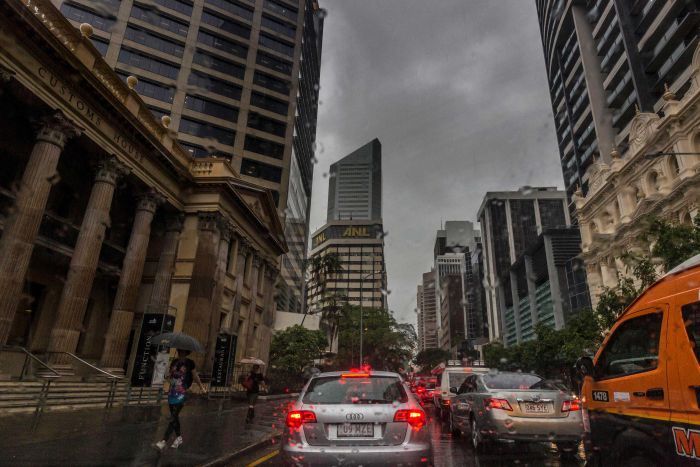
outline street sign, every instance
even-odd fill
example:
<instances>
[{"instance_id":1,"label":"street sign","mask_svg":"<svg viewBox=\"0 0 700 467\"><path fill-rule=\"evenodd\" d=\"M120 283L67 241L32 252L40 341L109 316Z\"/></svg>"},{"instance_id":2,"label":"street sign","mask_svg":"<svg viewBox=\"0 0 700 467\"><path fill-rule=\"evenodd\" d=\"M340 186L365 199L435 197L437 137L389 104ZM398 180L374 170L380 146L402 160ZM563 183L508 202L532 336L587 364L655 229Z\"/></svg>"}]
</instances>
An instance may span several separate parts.
<instances>
[{"instance_id":1,"label":"street sign","mask_svg":"<svg viewBox=\"0 0 700 467\"><path fill-rule=\"evenodd\" d=\"M152 383L153 372L157 356L157 346L151 345L151 338L156 335L167 332L172 332L174 328L175 316L151 313L145 313L143 317L131 379L132 386L137 387L150 387Z\"/></svg>"}]
</instances>

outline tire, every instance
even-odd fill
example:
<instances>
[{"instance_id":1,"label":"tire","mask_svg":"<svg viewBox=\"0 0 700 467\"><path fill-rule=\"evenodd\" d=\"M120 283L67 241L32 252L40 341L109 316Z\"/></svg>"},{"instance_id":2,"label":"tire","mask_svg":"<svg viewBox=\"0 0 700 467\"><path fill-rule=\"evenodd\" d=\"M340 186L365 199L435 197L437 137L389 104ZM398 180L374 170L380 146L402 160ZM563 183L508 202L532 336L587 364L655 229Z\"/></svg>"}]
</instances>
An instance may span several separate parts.
<instances>
[{"instance_id":1,"label":"tire","mask_svg":"<svg viewBox=\"0 0 700 467\"><path fill-rule=\"evenodd\" d=\"M579 442L557 442L556 445L561 457L572 458L577 456L580 444Z\"/></svg>"},{"instance_id":2,"label":"tire","mask_svg":"<svg viewBox=\"0 0 700 467\"><path fill-rule=\"evenodd\" d=\"M470 425L471 429L470 431L470 435L472 447L476 453L481 454L487 450L488 444L483 438L479 430L475 419L471 417Z\"/></svg>"}]
</instances>

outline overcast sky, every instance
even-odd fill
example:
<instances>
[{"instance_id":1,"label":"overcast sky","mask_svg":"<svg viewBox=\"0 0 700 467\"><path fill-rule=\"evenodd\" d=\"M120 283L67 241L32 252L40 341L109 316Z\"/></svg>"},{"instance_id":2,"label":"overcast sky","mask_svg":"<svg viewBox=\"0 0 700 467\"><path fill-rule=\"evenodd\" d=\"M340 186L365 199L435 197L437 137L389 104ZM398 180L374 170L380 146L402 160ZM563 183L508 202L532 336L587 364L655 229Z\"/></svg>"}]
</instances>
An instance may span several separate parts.
<instances>
[{"instance_id":1,"label":"overcast sky","mask_svg":"<svg viewBox=\"0 0 700 467\"><path fill-rule=\"evenodd\" d=\"M383 164L383 211L390 306L400 321L415 323L416 287L423 272L430 270L436 231L442 220L476 220L476 213L486 191L510 190L526 186L563 186L534 0L319 0L328 13L325 20L322 61L320 106L311 218L312 231L325 224L329 165L377 136L382 143Z\"/></svg>"}]
</instances>

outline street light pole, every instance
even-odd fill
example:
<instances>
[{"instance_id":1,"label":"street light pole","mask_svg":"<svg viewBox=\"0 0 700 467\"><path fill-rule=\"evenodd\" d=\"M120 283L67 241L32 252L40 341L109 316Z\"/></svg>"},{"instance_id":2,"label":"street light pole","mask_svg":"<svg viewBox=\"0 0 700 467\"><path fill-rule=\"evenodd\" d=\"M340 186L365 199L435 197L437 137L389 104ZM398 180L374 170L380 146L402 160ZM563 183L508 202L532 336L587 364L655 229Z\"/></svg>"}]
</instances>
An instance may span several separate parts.
<instances>
[{"instance_id":1,"label":"street light pole","mask_svg":"<svg viewBox=\"0 0 700 467\"><path fill-rule=\"evenodd\" d=\"M359 363L361 368L363 361L363 334L364 330L363 321L363 299L362 295L363 289L363 283L364 279L375 275L384 272L382 271L374 271L364 276L361 276L360 281L360 350ZM373 266L374 268L374 261Z\"/></svg>"}]
</instances>

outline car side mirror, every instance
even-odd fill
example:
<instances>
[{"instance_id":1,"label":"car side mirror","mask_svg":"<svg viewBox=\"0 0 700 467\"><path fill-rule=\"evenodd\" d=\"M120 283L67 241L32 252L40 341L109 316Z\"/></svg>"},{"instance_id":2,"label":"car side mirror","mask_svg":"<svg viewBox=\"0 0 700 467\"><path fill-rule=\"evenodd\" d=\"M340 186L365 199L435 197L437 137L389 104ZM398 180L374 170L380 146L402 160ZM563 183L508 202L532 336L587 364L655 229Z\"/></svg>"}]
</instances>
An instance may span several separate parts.
<instances>
[{"instance_id":1,"label":"car side mirror","mask_svg":"<svg viewBox=\"0 0 700 467\"><path fill-rule=\"evenodd\" d=\"M450 387L450 392L457 394L458 392L458 388L456 387Z\"/></svg>"},{"instance_id":2,"label":"car side mirror","mask_svg":"<svg viewBox=\"0 0 700 467\"><path fill-rule=\"evenodd\" d=\"M583 356L578 359L576 363L576 369L578 373L582 379L588 376L595 377L595 369L593 361L591 357L587 356Z\"/></svg>"}]
</instances>

